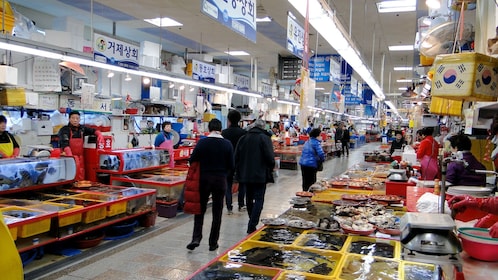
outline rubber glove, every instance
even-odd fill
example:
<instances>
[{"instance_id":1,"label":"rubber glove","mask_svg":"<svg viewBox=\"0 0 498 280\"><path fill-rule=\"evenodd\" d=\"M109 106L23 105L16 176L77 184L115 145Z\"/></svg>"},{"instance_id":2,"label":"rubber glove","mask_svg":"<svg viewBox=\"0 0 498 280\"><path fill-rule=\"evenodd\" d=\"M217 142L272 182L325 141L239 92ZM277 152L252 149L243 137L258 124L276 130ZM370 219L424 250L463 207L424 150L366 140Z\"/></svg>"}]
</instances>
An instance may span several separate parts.
<instances>
[{"instance_id":1,"label":"rubber glove","mask_svg":"<svg viewBox=\"0 0 498 280\"><path fill-rule=\"evenodd\" d=\"M14 158L18 157L20 153L20 149L18 148L14 148L12 156Z\"/></svg>"},{"instance_id":2,"label":"rubber glove","mask_svg":"<svg viewBox=\"0 0 498 280\"><path fill-rule=\"evenodd\" d=\"M492 214L498 214L498 197L482 198L477 198L466 195L461 196L456 196L450 199L448 203L449 203L451 209L457 211L457 212L462 211L468 208L478 209Z\"/></svg>"},{"instance_id":3,"label":"rubber glove","mask_svg":"<svg viewBox=\"0 0 498 280\"><path fill-rule=\"evenodd\" d=\"M496 223L489 228L489 232L490 236L494 238L498 238L498 222Z\"/></svg>"},{"instance_id":4,"label":"rubber glove","mask_svg":"<svg viewBox=\"0 0 498 280\"><path fill-rule=\"evenodd\" d=\"M64 151L66 157L67 156L73 156L72 152L69 146L68 146L66 147L65 147L63 151Z\"/></svg>"},{"instance_id":5,"label":"rubber glove","mask_svg":"<svg viewBox=\"0 0 498 280\"><path fill-rule=\"evenodd\" d=\"M489 214L479 219L474 226L480 228L488 228L492 226L494 224L498 222L498 216L493 214Z\"/></svg>"}]
</instances>

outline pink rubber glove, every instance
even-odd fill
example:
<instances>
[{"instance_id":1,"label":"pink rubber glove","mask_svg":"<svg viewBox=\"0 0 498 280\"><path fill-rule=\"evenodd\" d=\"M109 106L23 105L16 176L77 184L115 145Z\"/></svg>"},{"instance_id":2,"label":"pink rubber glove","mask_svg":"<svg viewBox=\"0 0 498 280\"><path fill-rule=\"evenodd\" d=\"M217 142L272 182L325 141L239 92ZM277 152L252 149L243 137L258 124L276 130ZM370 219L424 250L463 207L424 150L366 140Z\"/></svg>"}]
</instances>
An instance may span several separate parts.
<instances>
[{"instance_id":1,"label":"pink rubber glove","mask_svg":"<svg viewBox=\"0 0 498 280\"><path fill-rule=\"evenodd\" d=\"M102 133L98 130L97 131L96 129L95 134L97 138L97 143L103 143L104 140L103 137Z\"/></svg>"},{"instance_id":2,"label":"pink rubber glove","mask_svg":"<svg viewBox=\"0 0 498 280\"><path fill-rule=\"evenodd\" d=\"M65 147L63 151L64 151L66 157L67 156L73 156L72 152L69 146L68 146L66 147Z\"/></svg>"},{"instance_id":3,"label":"pink rubber glove","mask_svg":"<svg viewBox=\"0 0 498 280\"><path fill-rule=\"evenodd\" d=\"M496 223L492 226L489 228L489 232L490 236L494 238L498 238L498 222Z\"/></svg>"},{"instance_id":4,"label":"pink rubber glove","mask_svg":"<svg viewBox=\"0 0 498 280\"><path fill-rule=\"evenodd\" d=\"M14 158L18 157L20 153L20 149L18 148L14 148L12 156Z\"/></svg>"},{"instance_id":5,"label":"pink rubber glove","mask_svg":"<svg viewBox=\"0 0 498 280\"><path fill-rule=\"evenodd\" d=\"M472 197L467 195L458 195L460 196L455 196L451 198L448 202L449 205L451 209L456 211L457 212L461 212L465 211L466 208L479 208L480 202L481 199Z\"/></svg>"}]
</instances>

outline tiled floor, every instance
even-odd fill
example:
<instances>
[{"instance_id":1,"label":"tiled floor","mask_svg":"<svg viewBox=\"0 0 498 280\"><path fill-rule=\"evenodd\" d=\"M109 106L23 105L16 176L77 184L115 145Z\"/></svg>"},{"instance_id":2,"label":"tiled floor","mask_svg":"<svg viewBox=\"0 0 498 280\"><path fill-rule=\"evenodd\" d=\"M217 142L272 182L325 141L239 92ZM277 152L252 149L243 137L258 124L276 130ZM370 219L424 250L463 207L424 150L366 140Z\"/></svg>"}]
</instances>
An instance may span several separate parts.
<instances>
[{"instance_id":1,"label":"tiled floor","mask_svg":"<svg viewBox=\"0 0 498 280\"><path fill-rule=\"evenodd\" d=\"M86 279L101 280L122 280L141 279L145 280L162 279L175 280L185 279L202 266L234 245L246 236L248 217L246 212L234 211L234 215L227 215L226 208L223 218L218 250L213 252L208 251L207 237L210 234L211 215L209 207L205 218L204 233L205 237L200 246L193 251L189 251L184 247L190 242L193 225L193 215L181 215L171 219L158 218L154 229L145 234L122 244L117 248L112 248L83 260L79 260L71 265L37 279L78 280ZM276 183L268 185L262 217L276 217L289 208L288 199L301 189L301 180L300 171L280 170ZM378 143L362 145L359 149L352 149L349 157L333 158L327 161L324 166L324 171L318 173L319 178L330 178L342 173L350 166L363 160L363 151L371 151L378 148ZM237 209L237 203L235 198L234 209Z\"/></svg>"}]
</instances>

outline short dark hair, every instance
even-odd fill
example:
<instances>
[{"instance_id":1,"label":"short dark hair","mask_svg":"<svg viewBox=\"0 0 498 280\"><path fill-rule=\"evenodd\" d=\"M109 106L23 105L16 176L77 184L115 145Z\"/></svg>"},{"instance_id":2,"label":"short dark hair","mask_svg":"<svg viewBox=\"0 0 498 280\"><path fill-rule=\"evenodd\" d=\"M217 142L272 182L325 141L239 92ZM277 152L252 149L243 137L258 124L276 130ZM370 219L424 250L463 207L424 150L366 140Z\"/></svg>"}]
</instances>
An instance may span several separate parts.
<instances>
[{"instance_id":1,"label":"short dark hair","mask_svg":"<svg viewBox=\"0 0 498 280\"><path fill-rule=\"evenodd\" d=\"M173 124L169 121L166 121L162 123L162 129L164 130L166 125L170 125Z\"/></svg>"},{"instance_id":2,"label":"short dark hair","mask_svg":"<svg viewBox=\"0 0 498 280\"><path fill-rule=\"evenodd\" d=\"M309 135L311 138L315 138L319 136L321 134L321 130L319 128L315 128L311 130L309 134Z\"/></svg>"},{"instance_id":3,"label":"short dark hair","mask_svg":"<svg viewBox=\"0 0 498 280\"><path fill-rule=\"evenodd\" d=\"M424 127L422 130L422 135L428 136L432 136L434 132L434 127Z\"/></svg>"},{"instance_id":4,"label":"short dark hair","mask_svg":"<svg viewBox=\"0 0 498 280\"><path fill-rule=\"evenodd\" d=\"M456 148L457 148L458 151L470 150L472 146L472 144L470 138L467 136L462 134L458 134L451 137L449 139L451 147Z\"/></svg>"},{"instance_id":5,"label":"short dark hair","mask_svg":"<svg viewBox=\"0 0 498 280\"><path fill-rule=\"evenodd\" d=\"M0 116L0 123L7 123L7 120L5 116L1 115Z\"/></svg>"},{"instance_id":6,"label":"short dark hair","mask_svg":"<svg viewBox=\"0 0 498 280\"><path fill-rule=\"evenodd\" d=\"M80 116L80 112L76 110L74 110L69 113L69 119L72 115L76 115Z\"/></svg>"},{"instance_id":7,"label":"short dark hair","mask_svg":"<svg viewBox=\"0 0 498 280\"><path fill-rule=\"evenodd\" d=\"M213 118L208 124L208 126L209 132L214 131L221 131L222 129L222 125L220 120L215 118Z\"/></svg>"},{"instance_id":8,"label":"short dark hair","mask_svg":"<svg viewBox=\"0 0 498 280\"><path fill-rule=\"evenodd\" d=\"M227 118L230 122L232 124L238 124L241 119L241 115L239 111L235 110L230 110L228 113Z\"/></svg>"},{"instance_id":9,"label":"short dark hair","mask_svg":"<svg viewBox=\"0 0 498 280\"><path fill-rule=\"evenodd\" d=\"M396 130L395 133L395 135L399 135L397 134L403 135L402 131L398 130Z\"/></svg>"}]
</instances>

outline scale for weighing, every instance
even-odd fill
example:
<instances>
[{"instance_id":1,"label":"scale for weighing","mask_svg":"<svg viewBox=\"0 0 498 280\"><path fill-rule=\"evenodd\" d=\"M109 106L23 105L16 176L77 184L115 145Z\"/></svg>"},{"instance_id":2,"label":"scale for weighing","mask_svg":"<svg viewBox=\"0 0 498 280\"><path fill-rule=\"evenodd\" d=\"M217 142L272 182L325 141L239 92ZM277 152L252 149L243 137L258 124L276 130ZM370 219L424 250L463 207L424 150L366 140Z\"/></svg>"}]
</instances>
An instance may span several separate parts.
<instances>
[{"instance_id":1,"label":"scale for weighing","mask_svg":"<svg viewBox=\"0 0 498 280\"><path fill-rule=\"evenodd\" d=\"M459 254L462 250L461 244L456 235L456 224L449 214L437 213L414 213L408 212L401 218L400 223L401 234L400 239L403 248L402 253L402 259L410 261L419 262L431 264L435 264L440 274L444 273L448 279L453 279L453 275L455 271L462 272L462 266Z\"/></svg>"},{"instance_id":2,"label":"scale for weighing","mask_svg":"<svg viewBox=\"0 0 498 280\"><path fill-rule=\"evenodd\" d=\"M426 254L445 255L455 255L462 251L461 245L456 235L456 224L449 214L438 213L407 213L400 219L400 225L401 233L400 240L404 248L408 249L408 250Z\"/></svg>"}]
</instances>

